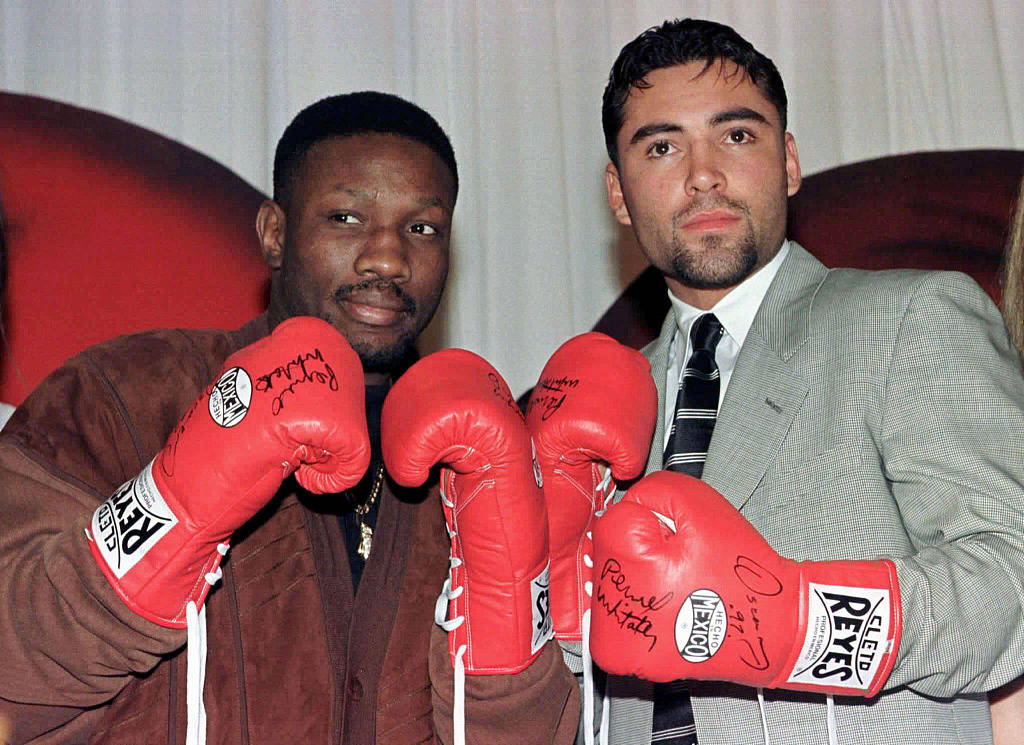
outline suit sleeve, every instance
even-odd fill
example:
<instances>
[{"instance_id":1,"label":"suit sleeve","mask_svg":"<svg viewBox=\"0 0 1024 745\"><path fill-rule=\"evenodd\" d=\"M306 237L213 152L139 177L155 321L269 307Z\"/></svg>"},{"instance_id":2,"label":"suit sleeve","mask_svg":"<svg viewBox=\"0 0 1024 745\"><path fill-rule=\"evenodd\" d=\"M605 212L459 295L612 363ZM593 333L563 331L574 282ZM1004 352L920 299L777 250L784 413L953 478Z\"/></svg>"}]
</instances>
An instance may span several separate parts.
<instances>
[{"instance_id":1,"label":"suit sleeve","mask_svg":"<svg viewBox=\"0 0 1024 745\"><path fill-rule=\"evenodd\" d=\"M908 685L921 694L943 697L992 689L1018 676L1024 667L1024 396L1020 363L1009 342L1001 317L979 287L961 274L930 274L919 284L907 308L898 335L886 384L880 448L884 470L915 552L895 559L901 592L904 628L898 658L886 688Z\"/></svg>"},{"instance_id":2,"label":"suit sleeve","mask_svg":"<svg viewBox=\"0 0 1024 745\"><path fill-rule=\"evenodd\" d=\"M136 412L153 425L149 439L135 432L111 378L101 373L93 358L83 355L54 372L22 405L0 436L0 640L0 715L17 743L72 720L84 709L109 702L135 675L144 673L185 642L185 632L161 628L133 614L113 592L91 555L86 536L92 512L122 481L133 476L159 445L163 417L173 422L180 412L175 399L195 393L196 382L184 380L172 396L153 402L153 413Z\"/></svg>"},{"instance_id":3,"label":"suit sleeve","mask_svg":"<svg viewBox=\"0 0 1024 745\"><path fill-rule=\"evenodd\" d=\"M580 716L580 691L575 678L565 666L558 644L550 640L531 665L519 673L508 675L467 675L465 695L466 742L471 745L511 745L521 743L565 745L575 740ZM454 672L450 659L446 634L438 627L433 627L431 636L430 667L434 720L440 742L447 744L453 742L453 688Z\"/></svg>"}]
</instances>

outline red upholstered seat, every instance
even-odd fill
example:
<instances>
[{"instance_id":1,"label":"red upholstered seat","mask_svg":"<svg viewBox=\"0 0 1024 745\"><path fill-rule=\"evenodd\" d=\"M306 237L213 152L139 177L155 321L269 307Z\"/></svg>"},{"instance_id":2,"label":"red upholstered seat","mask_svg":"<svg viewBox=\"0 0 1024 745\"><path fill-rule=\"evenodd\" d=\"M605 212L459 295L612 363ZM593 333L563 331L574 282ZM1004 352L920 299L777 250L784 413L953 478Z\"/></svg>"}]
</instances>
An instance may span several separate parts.
<instances>
[{"instance_id":1,"label":"red upholstered seat","mask_svg":"<svg viewBox=\"0 0 1024 745\"><path fill-rule=\"evenodd\" d=\"M954 269L971 274L998 303L1000 293L998 278L1007 229L1017 188L1024 170L1024 151L998 150L974 150L966 151L938 151L892 156L837 167L805 178L800 190L789 202L789 234L828 266L848 266L871 269L904 268ZM669 305L662 276L650 267L632 282L594 327L636 348L654 339Z\"/></svg>"},{"instance_id":2,"label":"red upholstered seat","mask_svg":"<svg viewBox=\"0 0 1024 745\"><path fill-rule=\"evenodd\" d=\"M263 195L220 164L179 143L107 115L35 97L0 92L0 196L9 266L9 281L4 308L4 323L9 342L0 366L0 400L17 403L53 368L86 346L119 334L154 327L237 327L265 307L268 273L261 259L253 222Z\"/></svg>"}]
</instances>

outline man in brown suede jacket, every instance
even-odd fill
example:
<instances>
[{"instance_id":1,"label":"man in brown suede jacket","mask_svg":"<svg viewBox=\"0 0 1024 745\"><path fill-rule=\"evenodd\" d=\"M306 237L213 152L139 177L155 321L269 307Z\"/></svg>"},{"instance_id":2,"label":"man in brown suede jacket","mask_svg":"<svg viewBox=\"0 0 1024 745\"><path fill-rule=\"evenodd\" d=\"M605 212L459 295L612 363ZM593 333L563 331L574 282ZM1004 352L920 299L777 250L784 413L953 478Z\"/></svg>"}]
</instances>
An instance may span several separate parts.
<instances>
[{"instance_id":1,"label":"man in brown suede jacket","mask_svg":"<svg viewBox=\"0 0 1024 745\"><path fill-rule=\"evenodd\" d=\"M186 632L149 621L129 608L100 569L89 546L96 508L148 464L230 355L256 342L292 316L319 316L343 334L363 364L371 461L363 480L343 494L311 495L289 477L268 505L234 533L221 577L206 599L205 732L211 743L419 743L452 740L452 667L444 634L434 623L434 601L448 571L448 542L436 487L401 490L382 471L379 414L388 387L414 357L413 344L436 309L447 275L451 221L458 185L454 155L445 133L426 112L392 95L362 93L326 98L297 115L278 143L274 166L274 198L260 207L256 228L273 275L269 311L236 331L155 331L114 339L83 352L53 373L20 406L0 437L0 743L184 743L186 738ZM579 711L578 690L552 644L518 674L468 676L465 695L467 741L481 743L556 743L574 739Z\"/></svg>"}]
</instances>

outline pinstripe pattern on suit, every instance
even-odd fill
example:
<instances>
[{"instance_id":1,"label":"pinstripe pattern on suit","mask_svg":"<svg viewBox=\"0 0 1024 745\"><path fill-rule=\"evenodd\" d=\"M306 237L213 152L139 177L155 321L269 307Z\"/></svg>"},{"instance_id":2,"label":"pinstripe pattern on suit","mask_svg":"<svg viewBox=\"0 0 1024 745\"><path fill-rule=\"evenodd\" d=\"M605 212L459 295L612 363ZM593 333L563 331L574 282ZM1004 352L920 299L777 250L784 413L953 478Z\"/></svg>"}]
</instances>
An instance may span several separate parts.
<instances>
[{"instance_id":1,"label":"pinstripe pattern on suit","mask_svg":"<svg viewBox=\"0 0 1024 745\"><path fill-rule=\"evenodd\" d=\"M964 275L947 272L830 270L793 243L789 254L764 300L740 354L710 446L704 478L737 506L778 552L793 559L894 558L900 579L904 624L900 655L886 688L876 699L836 698L836 713L841 743L988 743L991 736L985 691L1017 676L1024 666L1024 463L1020 453L1024 419L1024 378L996 308L976 284ZM701 745L746 745L764 742L754 690L726 684L698 683L690 687ZM766 690L766 718L775 743L821 745L827 742L824 696ZM611 744L649 742L651 715L649 683L613 677L607 683L612 699ZM666 366L675 320L670 314L658 339L645 349L663 407ZM659 416L647 471L660 467L664 419Z\"/></svg>"}]
</instances>

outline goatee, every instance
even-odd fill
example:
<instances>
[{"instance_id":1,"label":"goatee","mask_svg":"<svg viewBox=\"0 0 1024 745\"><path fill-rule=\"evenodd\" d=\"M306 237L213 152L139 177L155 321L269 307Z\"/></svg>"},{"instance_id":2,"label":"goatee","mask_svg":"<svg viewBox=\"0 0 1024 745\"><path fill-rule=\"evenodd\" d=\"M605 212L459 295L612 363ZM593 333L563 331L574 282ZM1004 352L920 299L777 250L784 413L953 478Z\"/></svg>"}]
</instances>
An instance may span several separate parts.
<instances>
[{"instance_id":1,"label":"goatee","mask_svg":"<svg viewBox=\"0 0 1024 745\"><path fill-rule=\"evenodd\" d=\"M700 250L693 250L674 239L671 263L672 277L687 286L698 289L721 289L735 286L751 274L757 265L758 255L755 239L749 232L741 238L739 243L731 249L727 247L725 237L717 235L710 235L700 238Z\"/></svg>"}]
</instances>

